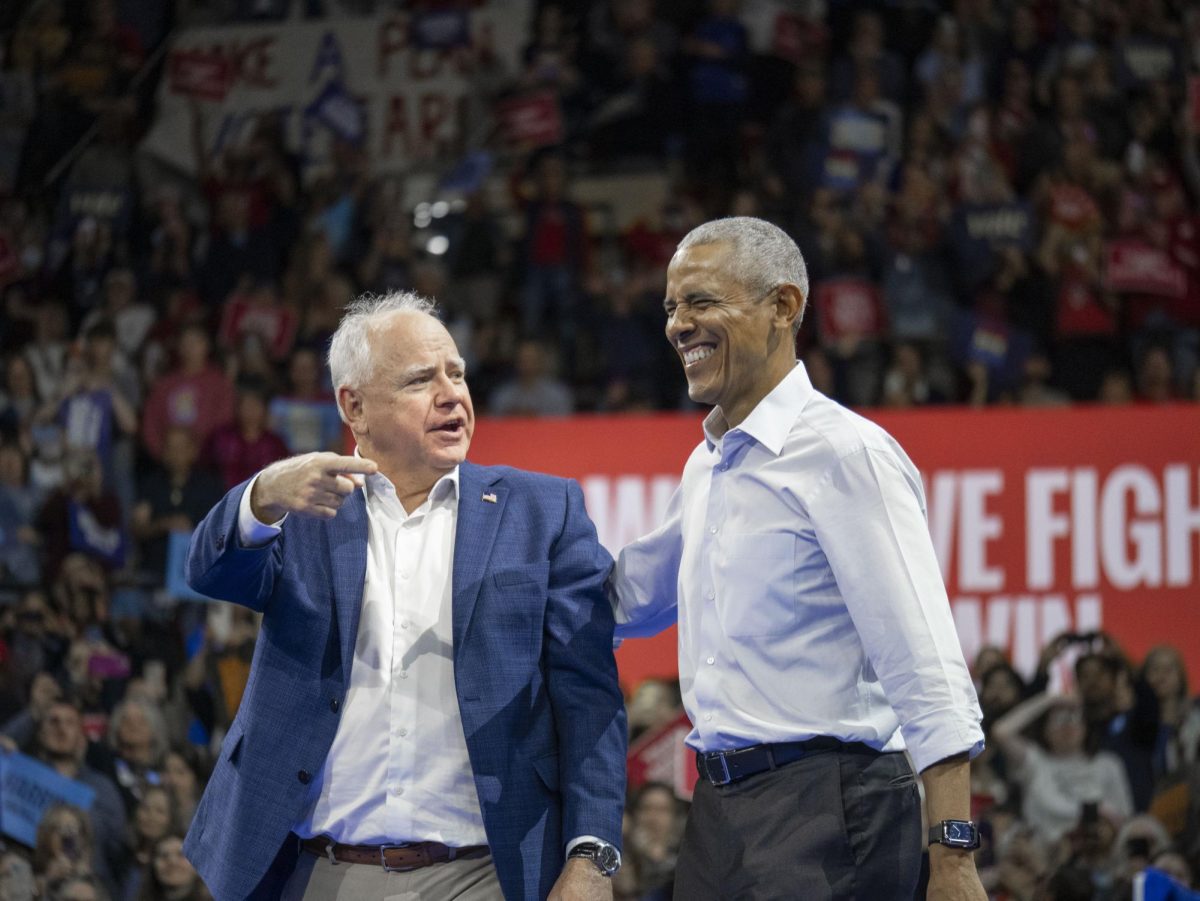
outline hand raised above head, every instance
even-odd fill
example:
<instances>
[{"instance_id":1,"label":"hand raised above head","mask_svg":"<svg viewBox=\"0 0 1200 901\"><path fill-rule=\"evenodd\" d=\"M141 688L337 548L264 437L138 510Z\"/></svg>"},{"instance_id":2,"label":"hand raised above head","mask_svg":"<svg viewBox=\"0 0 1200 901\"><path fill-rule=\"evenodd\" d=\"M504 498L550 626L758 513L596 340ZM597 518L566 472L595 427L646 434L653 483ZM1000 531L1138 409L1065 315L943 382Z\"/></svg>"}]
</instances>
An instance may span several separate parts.
<instances>
[{"instance_id":1,"label":"hand raised above head","mask_svg":"<svg viewBox=\"0 0 1200 901\"><path fill-rule=\"evenodd\" d=\"M331 520L337 513L346 497L363 484L364 476L378 472L376 462L361 457L342 455L330 452L315 452L281 460L263 469L253 487L251 510L260 523L276 523L289 513Z\"/></svg>"}]
</instances>

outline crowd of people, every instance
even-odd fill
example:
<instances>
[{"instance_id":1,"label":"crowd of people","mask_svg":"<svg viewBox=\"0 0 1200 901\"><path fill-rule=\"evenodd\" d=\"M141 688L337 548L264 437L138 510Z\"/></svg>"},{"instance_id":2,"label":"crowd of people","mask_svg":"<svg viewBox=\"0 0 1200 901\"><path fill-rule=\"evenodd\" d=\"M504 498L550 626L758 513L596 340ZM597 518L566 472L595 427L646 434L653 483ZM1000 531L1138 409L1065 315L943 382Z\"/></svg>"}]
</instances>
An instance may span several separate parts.
<instances>
[{"instance_id":1,"label":"crowd of people","mask_svg":"<svg viewBox=\"0 0 1200 901\"><path fill-rule=\"evenodd\" d=\"M345 446L323 359L343 307L361 292L409 288L437 298L468 364L477 407L498 416L685 408L684 380L662 334L664 269L680 236L708 217L762 215L794 235L808 262L813 287L798 349L817 388L851 405L1149 403L1200 399L1200 9L1174 0L968 0L953 4L806 3L778 11L767 36L733 0L676 3L630 0L531 4L529 38L516 67L485 102L533 89L552 92L563 118L562 142L537 149L490 146L492 178L447 206L444 246L431 252L429 216L403 206L361 146L338 144L330 172L308 172L277 119L265 113L247 142L212 154L199 107L189 125L195 177L158 185L139 177L138 143L155 112L159 48L173 27L202 22L372 14L375 2L174 3L47 0L0 6L0 589L0 717L6 750L22 751L95 792L87 814L65 804L46 812L32 849L11 844L0 863L0 898L204 898L179 846L212 758L244 690L258 624L248 610L204 603L166 580L195 525L225 491L282 456ZM1178 653L1162 647L1136 666L1113 646L1093 639L1075 665L1079 700L1043 693L1057 654L1077 655L1083 644L1054 643L1031 685L999 657L976 666L990 743L974 770L989 841L979 860L996 898L1121 897L1132 871L1150 863L1191 882L1200 860L1199 716ZM667 898L682 812L672 789L652 783L631 794L622 898ZM666 201L616 230L571 191L589 176L657 172Z\"/></svg>"}]
</instances>

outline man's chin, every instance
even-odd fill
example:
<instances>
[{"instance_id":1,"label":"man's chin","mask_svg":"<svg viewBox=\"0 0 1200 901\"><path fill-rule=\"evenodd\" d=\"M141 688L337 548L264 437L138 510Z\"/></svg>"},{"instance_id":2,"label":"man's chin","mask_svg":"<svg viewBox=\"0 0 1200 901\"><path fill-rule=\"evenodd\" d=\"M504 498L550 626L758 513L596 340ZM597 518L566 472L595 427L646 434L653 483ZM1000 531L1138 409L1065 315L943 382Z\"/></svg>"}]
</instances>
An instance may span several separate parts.
<instances>
[{"instance_id":1,"label":"man's chin","mask_svg":"<svg viewBox=\"0 0 1200 901\"><path fill-rule=\"evenodd\" d=\"M717 402L714 397L714 393L709 386L702 384L694 384L689 382L688 389L689 399L696 403L711 406L715 406Z\"/></svg>"}]
</instances>

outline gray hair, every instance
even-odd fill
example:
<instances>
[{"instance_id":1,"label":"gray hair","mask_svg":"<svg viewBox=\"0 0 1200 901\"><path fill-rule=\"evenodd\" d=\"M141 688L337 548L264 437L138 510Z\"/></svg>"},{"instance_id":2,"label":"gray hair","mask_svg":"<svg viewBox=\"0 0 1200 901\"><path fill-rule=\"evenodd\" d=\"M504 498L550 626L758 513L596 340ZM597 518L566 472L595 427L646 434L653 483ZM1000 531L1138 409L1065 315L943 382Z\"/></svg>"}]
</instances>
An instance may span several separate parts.
<instances>
[{"instance_id":1,"label":"gray hair","mask_svg":"<svg viewBox=\"0 0 1200 901\"><path fill-rule=\"evenodd\" d=\"M341 386L360 387L372 377L374 366L370 340L371 333L387 319L398 313L407 312L423 313L437 318L437 306L433 300L411 291L395 291L382 295L365 294L347 305L342 319L332 338L328 354L328 363L335 393Z\"/></svg>"},{"instance_id":2,"label":"gray hair","mask_svg":"<svg viewBox=\"0 0 1200 901\"><path fill-rule=\"evenodd\" d=\"M141 711L145 717L152 732L152 743L151 752L155 762L161 762L169 748L169 741L167 725L162 712L157 705L139 696L126 698L117 705L110 717L107 734L110 746L116 750L118 736L122 725L127 716L135 710Z\"/></svg>"},{"instance_id":3,"label":"gray hair","mask_svg":"<svg viewBox=\"0 0 1200 901\"><path fill-rule=\"evenodd\" d=\"M793 333L798 331L809 294L807 267L801 252L793 239L778 227L764 220L751 217L728 217L707 222L691 230L678 244L677 252L697 246L728 243L730 250L730 275L739 283L756 294L763 295L780 286L790 284L798 288L805 303L793 323Z\"/></svg>"}]
</instances>

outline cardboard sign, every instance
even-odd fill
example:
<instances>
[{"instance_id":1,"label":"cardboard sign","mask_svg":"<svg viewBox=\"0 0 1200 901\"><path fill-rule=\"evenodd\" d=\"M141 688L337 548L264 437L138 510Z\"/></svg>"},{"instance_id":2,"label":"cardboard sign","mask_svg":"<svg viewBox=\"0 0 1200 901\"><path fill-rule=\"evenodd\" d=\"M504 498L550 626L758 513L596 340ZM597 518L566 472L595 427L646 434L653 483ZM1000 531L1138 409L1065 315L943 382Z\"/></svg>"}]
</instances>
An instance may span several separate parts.
<instances>
[{"instance_id":1,"label":"cardboard sign","mask_svg":"<svg viewBox=\"0 0 1200 901\"><path fill-rule=\"evenodd\" d=\"M90 809L95 797L94 790L78 782L65 778L49 767L22 753L0 754L0 832L31 848L35 845L37 828L46 809L57 803L67 803L85 810Z\"/></svg>"},{"instance_id":2,"label":"cardboard sign","mask_svg":"<svg viewBox=\"0 0 1200 901\"><path fill-rule=\"evenodd\" d=\"M196 592L187 584L185 576L185 565L192 532L172 531L168 537L166 570L165 579L167 593L176 600L185 601L210 602L214 599Z\"/></svg>"}]
</instances>

